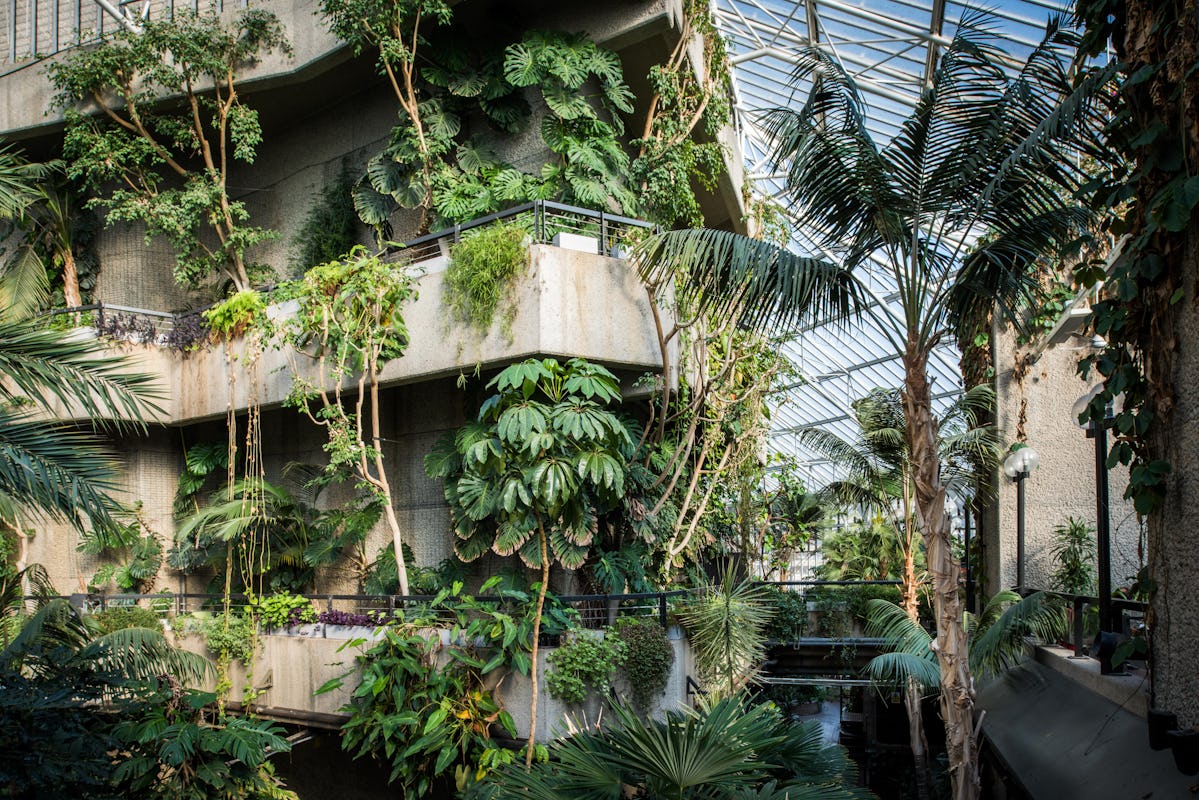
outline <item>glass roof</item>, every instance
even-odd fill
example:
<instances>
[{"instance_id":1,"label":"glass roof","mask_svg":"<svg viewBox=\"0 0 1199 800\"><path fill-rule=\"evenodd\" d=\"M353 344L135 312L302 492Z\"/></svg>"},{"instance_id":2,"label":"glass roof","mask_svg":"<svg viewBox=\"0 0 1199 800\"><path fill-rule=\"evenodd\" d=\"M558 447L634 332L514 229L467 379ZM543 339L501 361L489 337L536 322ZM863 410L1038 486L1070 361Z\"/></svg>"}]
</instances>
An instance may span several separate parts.
<instances>
[{"instance_id":1,"label":"glass roof","mask_svg":"<svg viewBox=\"0 0 1199 800\"><path fill-rule=\"evenodd\" d=\"M772 173L769 159L770 143L759 126L764 110L802 101L810 88L791 79L795 52L814 43L833 54L857 82L867 108L868 127L880 145L887 143L911 111L936 61L939 49L950 41L963 14L980 9L975 4L943 0L711 0L717 26L729 45L738 132L744 155L746 175L754 181L754 190L787 205L778 175ZM836 468L803 446L797 432L806 427L820 427L852 441L857 429L851 414L851 403L875 387L894 388L902 383L902 367L878 326L867 317L852 326L820 324L803 327L784 349L803 377L779 393L773 414L769 450L795 455L808 487L818 488L837 476ZM1041 38L1048 17L1068 14L1068 4L1046 0L1004 0L983 7L1016 67ZM928 364L934 396L942 407L961 391L957 348L945 341ZM890 279L881 269L863 277L872 305L886 313L899 313ZM800 232L793 233L792 250L825 256Z\"/></svg>"}]
</instances>

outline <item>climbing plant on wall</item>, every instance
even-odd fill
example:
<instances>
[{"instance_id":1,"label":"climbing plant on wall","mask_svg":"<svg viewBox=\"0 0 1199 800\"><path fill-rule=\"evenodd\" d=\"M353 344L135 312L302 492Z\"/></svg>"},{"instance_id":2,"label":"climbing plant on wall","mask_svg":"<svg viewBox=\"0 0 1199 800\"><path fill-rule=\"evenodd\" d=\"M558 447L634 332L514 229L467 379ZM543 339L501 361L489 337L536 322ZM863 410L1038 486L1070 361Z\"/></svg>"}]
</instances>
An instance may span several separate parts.
<instances>
[{"instance_id":1,"label":"climbing plant on wall","mask_svg":"<svg viewBox=\"0 0 1199 800\"><path fill-rule=\"evenodd\" d=\"M264 268L251 262L246 252L275 235L268 229L252 225L245 204L231 195L227 179L235 163L253 164L263 136L256 111L244 102L238 88L243 69L270 51L291 52L277 17L262 9L249 9L229 25L216 16L178 12L171 20L146 20L140 34L122 30L95 47L77 49L48 67L57 107L65 112L67 123L64 150L70 176L83 181L100 194L92 203L105 211L108 222L142 222L149 238L164 235L176 251L175 277L181 284L194 285L218 275L240 290L248 289Z\"/></svg>"},{"instance_id":2,"label":"climbing plant on wall","mask_svg":"<svg viewBox=\"0 0 1199 800\"><path fill-rule=\"evenodd\" d=\"M624 132L622 114L632 113L632 98L616 54L577 34L530 31L515 43L480 43L452 27L453 13L448 3L435 0L323 0L322 11L334 32L359 53L372 50L398 101L402 117L382 152L372 158L354 193L356 209L365 223L385 228L390 215L399 208L419 210L421 228L463 221L523 200L552 199L633 213L637 200L628 185L630 161L620 139ZM553 156L537 173L527 173L501 160L486 141L523 131L535 115L526 98L526 88L537 103L543 143Z\"/></svg>"}]
</instances>

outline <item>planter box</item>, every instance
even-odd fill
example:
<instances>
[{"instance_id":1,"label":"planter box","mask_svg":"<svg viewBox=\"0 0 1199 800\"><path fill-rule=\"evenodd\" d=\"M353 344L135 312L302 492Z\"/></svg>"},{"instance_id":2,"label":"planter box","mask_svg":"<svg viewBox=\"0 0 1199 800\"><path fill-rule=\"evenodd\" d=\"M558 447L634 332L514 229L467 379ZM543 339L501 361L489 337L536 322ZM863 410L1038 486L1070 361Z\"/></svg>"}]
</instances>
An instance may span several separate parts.
<instances>
[{"instance_id":1,"label":"planter box","mask_svg":"<svg viewBox=\"0 0 1199 800\"><path fill-rule=\"evenodd\" d=\"M321 638L324 625L320 623L310 623L291 626L287 626L283 628L271 629L269 634L285 636L296 637Z\"/></svg>"},{"instance_id":2,"label":"planter box","mask_svg":"<svg viewBox=\"0 0 1199 800\"><path fill-rule=\"evenodd\" d=\"M360 638L371 640L377 640L383 637L383 627L370 626L325 624L324 629L324 637L328 639L342 639L346 640Z\"/></svg>"}]
</instances>

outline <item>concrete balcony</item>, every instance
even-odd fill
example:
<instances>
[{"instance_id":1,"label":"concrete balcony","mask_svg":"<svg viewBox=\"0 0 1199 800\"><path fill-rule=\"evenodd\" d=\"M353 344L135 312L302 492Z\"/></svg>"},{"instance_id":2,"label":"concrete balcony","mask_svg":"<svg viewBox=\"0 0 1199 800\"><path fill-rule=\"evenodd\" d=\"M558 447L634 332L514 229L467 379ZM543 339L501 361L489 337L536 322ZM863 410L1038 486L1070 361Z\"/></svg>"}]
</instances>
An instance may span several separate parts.
<instances>
[{"instance_id":1,"label":"concrete balcony","mask_svg":"<svg viewBox=\"0 0 1199 800\"><path fill-rule=\"evenodd\" d=\"M381 376L385 387L416 383L479 369L485 371L533 356L580 357L603 364L627 378L662 370L662 360L649 299L634 269L625 260L536 243L529 247L529 265L513 287L509 308L515 309L509 324L501 325L497 318L485 336L451 318L444 303L444 259L424 263L426 273L418 279L419 298L402 310L412 340L404 356L389 363ZM261 408L280 406L298 376L317 384L319 378L314 361L278 343L267 344L252 371L241 362L230 367L228 356L245 357L248 344L241 340L183 355L155 345L139 344L119 345L129 354L135 369L159 376L163 413L157 421L177 426L224 417L231 399L235 408L244 409L254 399ZM270 313L285 318L292 309L275 305ZM57 408L63 418L79 417L69 409Z\"/></svg>"}]
</instances>

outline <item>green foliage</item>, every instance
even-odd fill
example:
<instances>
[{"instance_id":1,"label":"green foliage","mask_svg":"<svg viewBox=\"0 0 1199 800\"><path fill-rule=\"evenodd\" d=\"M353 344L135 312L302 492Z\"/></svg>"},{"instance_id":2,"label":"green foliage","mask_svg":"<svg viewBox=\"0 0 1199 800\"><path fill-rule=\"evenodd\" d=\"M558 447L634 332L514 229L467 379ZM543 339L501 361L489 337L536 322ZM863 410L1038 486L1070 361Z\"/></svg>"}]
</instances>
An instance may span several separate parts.
<instances>
[{"instance_id":1,"label":"green foliage","mask_svg":"<svg viewBox=\"0 0 1199 800\"><path fill-rule=\"evenodd\" d=\"M105 557L119 559L101 565L88 583L89 591L105 591L111 583L122 593L142 593L151 589L163 562L163 547L157 535L145 527L141 519L139 506L131 521L119 523L120 529L108 537L94 533L82 537L78 549Z\"/></svg>"},{"instance_id":2,"label":"green foliage","mask_svg":"<svg viewBox=\"0 0 1199 800\"><path fill-rule=\"evenodd\" d=\"M1079 72L1079 86L1115 84L1107 127L1095 153L1102 168L1085 190L1093 207L1109 212L1107 231L1112 238L1128 236L1109 273L1101 252L1074 270L1076 281L1088 287L1103 281L1103 292L1092 308L1092 329L1106 340L1106 347L1079 362L1081 377L1097 374L1103 385L1079 420L1110 427L1113 436L1106 465L1126 464L1130 475L1124 494L1142 517L1160 510L1173 467L1168 417L1175 404L1178 310L1191 272L1190 239L1199 198L1199 179L1190 165L1197 138L1191 125L1195 86L1180 77L1196 70L1192 14L1176 4L1147 4L1134 20L1128 14L1141 7L1095 0L1079 0L1075 13L1086 29L1079 55L1117 54L1095 62L1104 65ZM1122 407L1107 421L1115 398L1122 395ZM1132 47L1127 44L1131 30L1141 36Z\"/></svg>"},{"instance_id":3,"label":"green foliage","mask_svg":"<svg viewBox=\"0 0 1199 800\"><path fill-rule=\"evenodd\" d=\"M157 631L162 631L163 627L161 618L152 610L134 605L127 606L110 606L103 610L91 615L88 619L95 623L101 633L108 633L127 628L145 628Z\"/></svg>"},{"instance_id":4,"label":"green foliage","mask_svg":"<svg viewBox=\"0 0 1199 800\"><path fill-rule=\"evenodd\" d=\"M983 677L994 675L1019 663L1027 654L1029 638L1043 642L1054 642L1065 632L1065 617L1062 607L1045 594L1038 593L1022 598L1012 591L1002 591L993 596L978 616L967 614L964 624L969 640L969 661L971 673ZM889 685L902 685L909 677L926 687L936 687L940 682L940 672L930 633L909 617L905 611L893 602L877 599L869 602L868 634L886 639L890 651L873 659L867 667L867 673L876 681Z\"/></svg>"},{"instance_id":5,"label":"green foliage","mask_svg":"<svg viewBox=\"0 0 1199 800\"><path fill-rule=\"evenodd\" d=\"M143 798L173 797L206 798L213 796L295 798L281 788L265 762L269 754L286 752L291 747L278 728L259 721L208 721L201 714L215 696L182 689L183 684L203 680L209 665L196 655L172 648L158 631L127 627L97 636L64 600L52 600L27 619L16 637L0 652L0 681L6 689L0 696L0 785L18 797Z\"/></svg>"},{"instance_id":6,"label":"green foliage","mask_svg":"<svg viewBox=\"0 0 1199 800\"><path fill-rule=\"evenodd\" d=\"M555 740L550 746L549 759L529 770L505 766L465 794L466 800L569 800L631 796L653 800L720 800L820 798L836 800L867 796L852 788L857 779L852 764L842 747L824 744L818 723L798 723L785 718L770 704L751 706L739 695L696 710L670 711L665 720L643 720L629 710L617 707L615 725Z\"/></svg>"},{"instance_id":7,"label":"green foliage","mask_svg":"<svg viewBox=\"0 0 1199 800\"><path fill-rule=\"evenodd\" d=\"M298 624L312 623L317 621L318 614L311 601L299 595L294 595L288 592L277 592L262 598L252 598L249 608L250 613L268 628L279 630Z\"/></svg>"},{"instance_id":8,"label":"green foliage","mask_svg":"<svg viewBox=\"0 0 1199 800\"><path fill-rule=\"evenodd\" d=\"M493 671L510 667L527 673L530 664L526 651L531 628L504 612L463 595L460 583L440 593L430 605L430 613L453 620L449 645L444 651L436 634L407 623L388 627L382 639L360 656L361 680L347 709L351 716L342 729L342 747L357 757L370 756L392 767L389 782L398 783L405 796L425 797L438 786L443 793L455 772L464 782L480 778L491 767L509 760L498 755L491 739L491 726L498 725L514 737L514 724L495 696L484 687L484 677ZM495 587L495 579L484 585L483 592Z\"/></svg>"},{"instance_id":9,"label":"green foliage","mask_svg":"<svg viewBox=\"0 0 1199 800\"><path fill-rule=\"evenodd\" d=\"M292 487L296 493L283 486L260 480L245 480L215 491L206 503L179 521L174 543L166 559L169 565L186 573L212 569L216 575L216 583L223 584L227 563L233 567L232 584L236 589L265 586L277 590L301 591L311 585L315 567L335 560L345 546L360 542L372 517L358 518L353 502L340 509L321 511L316 508L318 491L307 487Z\"/></svg>"},{"instance_id":10,"label":"green foliage","mask_svg":"<svg viewBox=\"0 0 1199 800\"><path fill-rule=\"evenodd\" d=\"M358 488L368 493L382 511L391 532L401 592L408 594L407 572L402 553L402 535L392 508L391 489L382 452L382 413L379 401L379 374L387 363L403 354L410 340L401 307L416 296L413 277L404 262L390 262L357 246L344 259L311 268L301 281L289 286L284 294L298 300L299 309L284 335L296 352L316 360L322 380L331 380L332 388L296 379L284 404L295 407L326 431L325 451L329 457L325 476L332 479L351 474L358 478ZM357 391L351 400L351 386Z\"/></svg>"},{"instance_id":11,"label":"green foliage","mask_svg":"<svg viewBox=\"0 0 1199 800\"><path fill-rule=\"evenodd\" d=\"M215 338L226 340L243 335L247 330L261 328L267 324L266 307L266 298L253 288L236 292L221 302L204 311L202 315Z\"/></svg>"},{"instance_id":12,"label":"green foliage","mask_svg":"<svg viewBox=\"0 0 1199 800\"><path fill-rule=\"evenodd\" d=\"M809 587L804 596L807 601L816 603L817 609L826 615L826 620L822 621L822 634L827 635L832 631L837 635L848 635L848 625L837 628L830 628L827 619L829 612L842 612L864 625L868 622L872 601L881 600L898 604L901 597L901 587L890 585L848 585L846 586L825 586ZM834 627L839 623L833 622Z\"/></svg>"},{"instance_id":13,"label":"green foliage","mask_svg":"<svg viewBox=\"0 0 1199 800\"><path fill-rule=\"evenodd\" d=\"M232 613L216 617L198 616L188 625L197 629L204 639L207 648L223 662L230 659L235 659L248 666L252 663L257 645L256 632L252 619L241 614Z\"/></svg>"},{"instance_id":14,"label":"green foliage","mask_svg":"<svg viewBox=\"0 0 1199 800\"><path fill-rule=\"evenodd\" d=\"M729 569L719 580L701 586L695 598L689 600L677 614L688 632L695 650L696 663L704 687L712 697L726 697L734 694L746 685L756 673L765 656L766 629L775 612L766 589L748 580L736 583Z\"/></svg>"},{"instance_id":15,"label":"green foliage","mask_svg":"<svg viewBox=\"0 0 1199 800\"><path fill-rule=\"evenodd\" d=\"M771 588L768 591L775 609L765 633L767 639L780 642L790 642L797 641L805 635L807 628L807 599L804 594L783 588Z\"/></svg>"},{"instance_id":16,"label":"green foliage","mask_svg":"<svg viewBox=\"0 0 1199 800\"><path fill-rule=\"evenodd\" d=\"M229 454L227 441L197 442L184 450L184 469L179 478L173 507L174 516L178 519L199 510L201 499L214 490L227 473Z\"/></svg>"},{"instance_id":17,"label":"green foliage","mask_svg":"<svg viewBox=\"0 0 1199 800\"><path fill-rule=\"evenodd\" d=\"M571 569L583 564L593 540L596 509L612 508L624 493L625 462L633 444L625 425L603 406L619 399L618 381L608 370L576 358L562 364L553 359L531 359L506 368L487 385L498 392L485 401L476 420L444 438L425 460L426 471L432 478L443 478L457 538L455 549L461 560L471 562L490 550L501 556L518 555L527 566L542 566L545 558Z\"/></svg>"},{"instance_id":18,"label":"green foliage","mask_svg":"<svg viewBox=\"0 0 1199 800\"><path fill-rule=\"evenodd\" d=\"M213 797L252 798L259 800L295 800L296 794L283 788L267 758L273 755L290 752L291 746L282 727L264 719L223 717L215 724L207 720L206 709L217 700L215 694L188 689L176 694L167 689L149 697L140 714L122 720L113 730L128 752L115 769L114 778L125 797L168 800L208 800Z\"/></svg>"},{"instance_id":19,"label":"green foliage","mask_svg":"<svg viewBox=\"0 0 1199 800\"><path fill-rule=\"evenodd\" d=\"M649 709L655 699L663 694L674 662L674 650L667 638L665 629L654 619L631 617L619 617L614 632L626 646L620 673L629 687L632 708L642 710Z\"/></svg>"},{"instance_id":20,"label":"green foliage","mask_svg":"<svg viewBox=\"0 0 1199 800\"><path fill-rule=\"evenodd\" d=\"M1054 541L1051 553L1056 563L1052 578L1057 588L1064 592L1072 594L1093 594L1095 590L1095 576L1094 561L1096 553L1093 526L1077 518L1069 517L1064 524L1057 525L1053 530Z\"/></svg>"},{"instance_id":21,"label":"green foliage","mask_svg":"<svg viewBox=\"0 0 1199 800\"><path fill-rule=\"evenodd\" d=\"M826 535L822 541L823 562L815 571L816 577L822 580L900 580L903 576L904 553L902 537L890 522L881 517L873 517L869 521L853 523Z\"/></svg>"},{"instance_id":22,"label":"green foliage","mask_svg":"<svg viewBox=\"0 0 1199 800\"><path fill-rule=\"evenodd\" d=\"M357 51L376 50L380 71L388 75L402 113L385 149L368 163L366 173L354 190L354 204L362 221L386 231L388 217L398 208L421 209L423 223L431 213L434 226L469 220L512 203L536 199L552 199L633 213L637 200L626 184L630 161L619 140L624 128L620 115L632 112L632 95L623 79L619 58L580 35L534 31L504 48L451 26L451 5L440 0L323 0L322 9L334 32ZM529 86L546 110L541 129L543 142L558 157L533 175L499 160L472 125L481 119L494 133L517 134L525 128L531 115L524 91Z\"/></svg>"},{"instance_id":23,"label":"green foliage","mask_svg":"<svg viewBox=\"0 0 1199 800\"><path fill-rule=\"evenodd\" d=\"M409 571L410 592L419 595L434 595L457 582L465 582L467 577L461 563L453 558L445 559L434 568L417 566L411 549L405 543L403 551L406 564L412 565ZM390 553L390 548L383 546L377 552L375 558L364 571L361 577L362 593L370 595L393 595L398 593L399 585L396 560Z\"/></svg>"},{"instance_id":24,"label":"green foliage","mask_svg":"<svg viewBox=\"0 0 1199 800\"><path fill-rule=\"evenodd\" d=\"M353 179L348 164L343 163L341 170L335 180L327 186L315 197L303 222L293 238L291 264L294 274L299 274L314 266L339 260L351 251L358 242L359 230L358 221L353 202Z\"/></svg>"},{"instance_id":25,"label":"green foliage","mask_svg":"<svg viewBox=\"0 0 1199 800\"><path fill-rule=\"evenodd\" d=\"M56 93L54 102L68 117L64 148L69 175L106 194L92 201L104 210L109 223L120 221L145 223L148 238L165 235L176 251L176 280L192 286L221 273L239 290L249 289L255 268L246 262L246 251L275 234L249 224L245 203L231 199L226 188L231 162L253 163L262 138L257 112L242 102L237 89L242 69L273 49L290 52L277 17L261 9L250 9L227 27L216 14L200 16L181 11L170 19L144 21L138 34L122 29L94 48L78 49L49 66L49 75ZM88 117L76 110L80 102L95 102L103 114Z\"/></svg>"},{"instance_id":26,"label":"green foliage","mask_svg":"<svg viewBox=\"0 0 1199 800\"><path fill-rule=\"evenodd\" d=\"M528 255L525 243L527 232L519 225L493 224L484 227L468 235L451 247L450 264L445 273L445 303L453 314L481 334L485 334L491 327L496 309L504 298L509 298L511 286L527 265ZM505 330L516 310L510 306L505 312L503 318Z\"/></svg>"},{"instance_id":27,"label":"green foliage","mask_svg":"<svg viewBox=\"0 0 1199 800\"><path fill-rule=\"evenodd\" d=\"M620 637L609 634L601 636L599 632L579 630L546 657L550 667L545 674L546 689L551 696L567 703L576 704L582 703L591 691L603 698L609 696L612 681L618 668L624 664L628 651L627 643Z\"/></svg>"},{"instance_id":28,"label":"green foliage","mask_svg":"<svg viewBox=\"0 0 1199 800\"><path fill-rule=\"evenodd\" d=\"M682 41L690 41L697 33L703 46L703 63L691 64L687 49L679 48L669 62L651 67L648 77L652 98L644 137L633 142L639 153L630 166L630 173L637 190L641 214L666 227L697 226L703 223L702 213L692 186L692 181L708 191L715 191L718 179L725 172L723 148L719 142L720 129L731 123L729 68L725 43L715 26L709 5L701 0L689 0L683 4L683 28L679 34ZM698 141L693 132L702 131L704 141Z\"/></svg>"}]
</instances>

